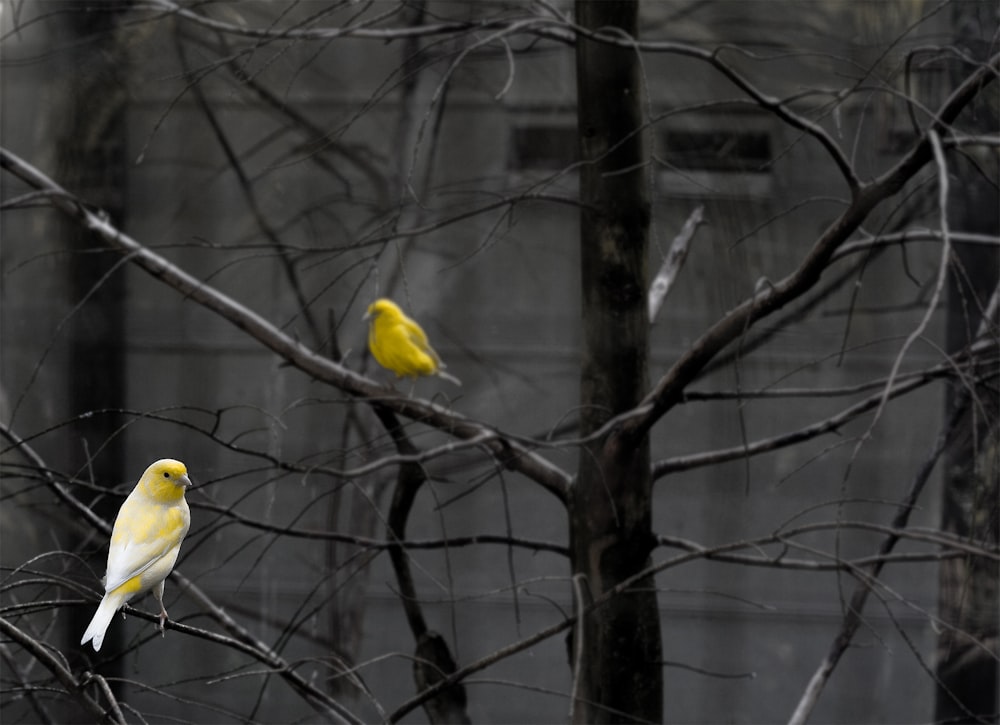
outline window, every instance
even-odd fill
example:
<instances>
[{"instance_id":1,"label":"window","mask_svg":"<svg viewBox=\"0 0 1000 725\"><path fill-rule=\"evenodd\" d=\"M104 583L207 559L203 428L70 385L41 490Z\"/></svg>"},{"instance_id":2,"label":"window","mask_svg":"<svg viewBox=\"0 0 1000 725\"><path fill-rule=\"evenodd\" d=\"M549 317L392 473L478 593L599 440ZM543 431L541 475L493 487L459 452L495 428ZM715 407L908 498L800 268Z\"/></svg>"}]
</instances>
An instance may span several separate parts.
<instances>
[{"instance_id":1,"label":"window","mask_svg":"<svg viewBox=\"0 0 1000 725\"><path fill-rule=\"evenodd\" d=\"M764 131L676 130L665 134L665 144L667 158L670 164L680 169L714 171L762 172L771 158L770 136Z\"/></svg>"},{"instance_id":2,"label":"window","mask_svg":"<svg viewBox=\"0 0 1000 725\"><path fill-rule=\"evenodd\" d=\"M577 135L575 126L567 123L539 123L515 126L510 130L508 168L513 171L558 171L567 167L574 163L578 157Z\"/></svg>"},{"instance_id":3,"label":"window","mask_svg":"<svg viewBox=\"0 0 1000 725\"><path fill-rule=\"evenodd\" d=\"M683 126L669 127L660 131L655 159L659 166L658 183L661 191L680 196L712 197L717 196L758 198L770 195L772 186L771 163L773 159L772 138L766 119L752 116L728 116L722 117L705 117L691 121Z\"/></svg>"}]
</instances>

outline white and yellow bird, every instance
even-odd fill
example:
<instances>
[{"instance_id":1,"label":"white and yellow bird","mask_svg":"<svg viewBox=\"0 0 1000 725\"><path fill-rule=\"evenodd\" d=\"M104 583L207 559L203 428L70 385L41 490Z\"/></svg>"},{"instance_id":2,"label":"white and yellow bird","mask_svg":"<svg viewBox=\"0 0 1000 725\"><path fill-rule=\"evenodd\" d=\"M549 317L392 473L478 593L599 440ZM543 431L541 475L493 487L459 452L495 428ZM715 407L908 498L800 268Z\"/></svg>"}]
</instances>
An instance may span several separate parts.
<instances>
[{"instance_id":1,"label":"white and yellow bird","mask_svg":"<svg viewBox=\"0 0 1000 725\"><path fill-rule=\"evenodd\" d=\"M100 650L106 631L115 613L132 598L151 589L160 606L160 630L162 634L168 616L162 601L165 579L176 563L182 542L189 529L190 521L189 507L184 497L186 488L191 485L185 464L173 459L160 459L149 466L121 507L114 524L109 550L106 575L104 579L105 594L80 643L91 641L96 652Z\"/></svg>"}]
</instances>

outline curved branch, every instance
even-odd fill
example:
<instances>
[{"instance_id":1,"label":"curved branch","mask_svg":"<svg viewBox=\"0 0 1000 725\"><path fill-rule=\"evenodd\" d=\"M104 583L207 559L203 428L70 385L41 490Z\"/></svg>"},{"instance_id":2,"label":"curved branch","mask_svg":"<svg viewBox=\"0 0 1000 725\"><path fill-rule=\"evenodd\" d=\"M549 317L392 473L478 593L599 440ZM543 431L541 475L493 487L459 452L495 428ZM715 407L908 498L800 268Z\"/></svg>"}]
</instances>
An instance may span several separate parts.
<instances>
[{"instance_id":1,"label":"curved branch","mask_svg":"<svg viewBox=\"0 0 1000 725\"><path fill-rule=\"evenodd\" d=\"M887 398L894 398L923 387L929 381L945 374L939 371L937 375L926 374L883 389L859 402L827 418L797 430L729 448L656 461L652 467L652 475L656 478L675 472L737 460L741 460L797 444L838 430L847 423L868 411L880 407Z\"/></svg>"},{"instance_id":2,"label":"curved branch","mask_svg":"<svg viewBox=\"0 0 1000 725\"><path fill-rule=\"evenodd\" d=\"M76 701L95 722L103 722L110 714L115 716L114 722L124 725L125 721L117 703L112 697L110 701L110 713L106 710L83 690L90 680L78 681L71 671L45 646L22 630L15 626L5 618L0 617L0 633L17 643L30 654L43 666L50 671L63 686L67 694ZM110 695L110 690L104 687L105 694Z\"/></svg>"},{"instance_id":3,"label":"curved branch","mask_svg":"<svg viewBox=\"0 0 1000 725\"><path fill-rule=\"evenodd\" d=\"M427 479L426 472L418 462L412 461L400 465L387 522L387 536L397 543L388 550L400 590L400 600L416 644L413 666L414 679L418 689L422 689L429 683L436 682L454 672L457 667L447 643L443 637L428 627L413 580L409 558L401 544L416 495ZM423 704L432 722L469 722L466 710L467 697L464 686L458 681L435 697ZM393 440L400 457L415 457L418 451L395 416L384 408L376 406L375 413Z\"/></svg>"},{"instance_id":4,"label":"curved branch","mask_svg":"<svg viewBox=\"0 0 1000 725\"><path fill-rule=\"evenodd\" d=\"M94 233L109 246L125 254L129 260L186 297L221 316L298 369L316 379L336 387L358 398L373 401L397 414L425 424L462 439L471 439L497 433L494 428L427 401L386 395L386 389L373 381L312 350L283 332L260 315L211 286L199 280L121 231L104 215L91 209L37 169L5 148L0 148L0 165L35 189L52 192L51 201L54 206ZM482 443L505 467L523 474L564 502L570 481L568 474L518 441L506 436L499 436Z\"/></svg>"},{"instance_id":5,"label":"curved branch","mask_svg":"<svg viewBox=\"0 0 1000 725\"><path fill-rule=\"evenodd\" d=\"M327 541L353 545L361 548L380 551L397 549L408 550L433 550L484 545L497 545L525 549L532 552L546 552L568 557L567 547L548 541L522 538L496 534L480 534L434 539L404 539L395 534L390 538L382 540L327 530L300 528L270 523L253 519L237 512L233 508L212 504L199 503L191 507L217 513L249 528L292 538ZM391 511L388 519L391 528L394 518Z\"/></svg>"},{"instance_id":6,"label":"curved branch","mask_svg":"<svg viewBox=\"0 0 1000 725\"><path fill-rule=\"evenodd\" d=\"M409 559L400 543L404 540L409 516L417 494L426 480L426 473L418 461L411 460L400 465L387 519L387 538L395 543L389 550L390 558L400 590L400 598L413 636L417 640L426 633L427 627L414 586ZM418 451L393 414L377 405L374 410L380 421L392 438L399 456L411 459L417 457Z\"/></svg>"},{"instance_id":7,"label":"curved branch","mask_svg":"<svg viewBox=\"0 0 1000 725\"><path fill-rule=\"evenodd\" d=\"M913 242L939 243L944 239L940 230L926 229L913 229L889 234L871 235L866 234L864 239L846 243L839 247L830 260L835 261L852 254L866 252L870 250L886 247L894 247ZM952 242L962 244L969 244L1000 247L1000 237L994 235L973 233L951 232L949 235Z\"/></svg>"},{"instance_id":8,"label":"curved branch","mask_svg":"<svg viewBox=\"0 0 1000 725\"><path fill-rule=\"evenodd\" d=\"M855 633L862 623L864 606L885 563L884 559L880 558L862 569L860 577L856 573L857 583L843 617L840 631L834 639L828 652L810 679L789 720L789 725L805 725L816 704L821 693L844 652L849 647ZM905 529L918 498L957 427L957 423L964 411L964 405L956 405L949 419L939 432L934 448L923 462L904 499L899 502L891 526L895 530ZM884 538L878 550L879 557L884 557L891 553L902 536L892 533Z\"/></svg>"},{"instance_id":9,"label":"curved branch","mask_svg":"<svg viewBox=\"0 0 1000 725\"><path fill-rule=\"evenodd\" d=\"M257 39L328 40L345 37L386 41L408 38L453 34L474 31L505 29L512 24L510 18L475 22L467 21L442 22L428 25L389 27L372 27L395 12L395 8L389 12L352 25L341 27L266 29L228 23L210 18L169 0L148 0L136 4L136 9L149 9L172 15L201 26L222 33ZM538 22L563 25L562 21L539 17Z\"/></svg>"}]
</instances>

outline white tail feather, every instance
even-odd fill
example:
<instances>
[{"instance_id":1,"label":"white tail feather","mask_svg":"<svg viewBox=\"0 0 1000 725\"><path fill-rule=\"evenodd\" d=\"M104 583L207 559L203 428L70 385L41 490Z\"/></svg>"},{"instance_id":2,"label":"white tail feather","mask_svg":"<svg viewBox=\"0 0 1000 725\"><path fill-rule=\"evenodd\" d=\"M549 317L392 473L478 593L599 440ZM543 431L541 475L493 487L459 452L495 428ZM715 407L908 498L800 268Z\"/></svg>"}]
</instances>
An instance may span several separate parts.
<instances>
[{"instance_id":1,"label":"white tail feather","mask_svg":"<svg viewBox=\"0 0 1000 725\"><path fill-rule=\"evenodd\" d=\"M81 646L91 639L95 651L99 651L102 645L105 633L112 619L117 611L123 604L119 597L106 594L102 600L80 642Z\"/></svg>"},{"instance_id":2,"label":"white tail feather","mask_svg":"<svg viewBox=\"0 0 1000 725\"><path fill-rule=\"evenodd\" d=\"M436 373L437 376L449 381L453 383L458 386L462 386L461 381L456 377L440 369Z\"/></svg>"}]
</instances>

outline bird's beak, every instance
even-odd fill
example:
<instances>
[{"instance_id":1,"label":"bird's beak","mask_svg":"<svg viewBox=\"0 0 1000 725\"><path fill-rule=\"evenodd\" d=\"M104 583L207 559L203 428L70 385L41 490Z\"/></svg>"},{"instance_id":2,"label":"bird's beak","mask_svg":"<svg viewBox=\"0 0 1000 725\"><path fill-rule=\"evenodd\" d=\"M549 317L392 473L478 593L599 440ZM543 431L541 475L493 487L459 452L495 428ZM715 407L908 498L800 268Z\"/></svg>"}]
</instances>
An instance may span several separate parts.
<instances>
[{"instance_id":1,"label":"bird's beak","mask_svg":"<svg viewBox=\"0 0 1000 725\"><path fill-rule=\"evenodd\" d=\"M363 321L366 321L372 318L372 314L370 310L366 311L362 318Z\"/></svg>"},{"instance_id":2,"label":"bird's beak","mask_svg":"<svg viewBox=\"0 0 1000 725\"><path fill-rule=\"evenodd\" d=\"M179 477L178 482L183 485L185 489L192 487L192 482L186 473Z\"/></svg>"}]
</instances>

